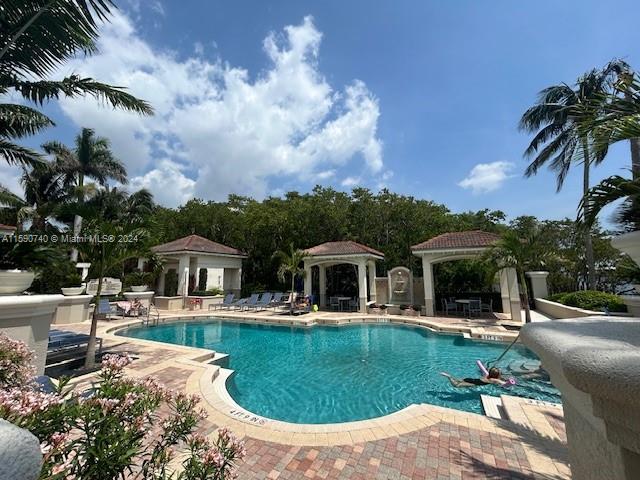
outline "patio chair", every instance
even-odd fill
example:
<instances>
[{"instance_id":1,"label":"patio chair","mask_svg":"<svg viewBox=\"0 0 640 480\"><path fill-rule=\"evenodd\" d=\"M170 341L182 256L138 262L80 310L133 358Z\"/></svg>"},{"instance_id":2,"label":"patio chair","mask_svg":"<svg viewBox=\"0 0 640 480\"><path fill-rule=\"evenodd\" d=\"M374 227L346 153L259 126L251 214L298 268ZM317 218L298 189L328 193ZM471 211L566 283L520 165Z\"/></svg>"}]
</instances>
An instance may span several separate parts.
<instances>
[{"instance_id":1,"label":"patio chair","mask_svg":"<svg viewBox=\"0 0 640 480\"><path fill-rule=\"evenodd\" d=\"M242 299L241 298L238 302L234 302L233 307L234 305L234 309L243 310L248 307L252 306L256 304L261 294L257 293L253 293L250 297Z\"/></svg>"},{"instance_id":2,"label":"patio chair","mask_svg":"<svg viewBox=\"0 0 640 480\"><path fill-rule=\"evenodd\" d=\"M265 309L269 307L274 297L274 294L270 292L267 292L263 293L259 301L253 306L249 308L252 308L256 310L256 311L260 311Z\"/></svg>"},{"instance_id":3,"label":"patio chair","mask_svg":"<svg viewBox=\"0 0 640 480\"><path fill-rule=\"evenodd\" d=\"M287 296L287 295L281 292L277 292L273 294L273 297L268 307L275 309L284 305L284 301Z\"/></svg>"},{"instance_id":4,"label":"patio chair","mask_svg":"<svg viewBox=\"0 0 640 480\"><path fill-rule=\"evenodd\" d=\"M338 298L338 297L331 296L329 299L329 307L331 311L336 311L340 310L340 302Z\"/></svg>"},{"instance_id":5,"label":"patio chair","mask_svg":"<svg viewBox=\"0 0 640 480\"><path fill-rule=\"evenodd\" d=\"M493 303L492 299L489 299L489 303L482 303L481 301L481 312L493 313L493 309L492 305Z\"/></svg>"},{"instance_id":6,"label":"patio chair","mask_svg":"<svg viewBox=\"0 0 640 480\"><path fill-rule=\"evenodd\" d=\"M221 308L219 309L230 307L233 303L235 294L231 293L232 294L227 294L223 300L223 302L218 304L209 305L209 310L213 309L214 310Z\"/></svg>"},{"instance_id":7,"label":"patio chair","mask_svg":"<svg viewBox=\"0 0 640 480\"><path fill-rule=\"evenodd\" d=\"M47 359L65 354L73 353L77 351L87 350L90 337L89 335L70 331L65 331L54 329L49 332L47 352ZM101 353L103 340L97 336L96 341L96 350L99 355Z\"/></svg>"},{"instance_id":8,"label":"patio chair","mask_svg":"<svg viewBox=\"0 0 640 480\"><path fill-rule=\"evenodd\" d=\"M117 314L117 308L111 305L108 298L101 298L99 303L97 307L98 309L97 315L104 315L106 320L110 320L110 315Z\"/></svg>"},{"instance_id":9,"label":"patio chair","mask_svg":"<svg viewBox=\"0 0 640 480\"><path fill-rule=\"evenodd\" d=\"M354 312L358 311L359 309L359 299L355 298L351 299L350 298L348 305L349 311Z\"/></svg>"},{"instance_id":10,"label":"patio chair","mask_svg":"<svg viewBox=\"0 0 640 480\"><path fill-rule=\"evenodd\" d=\"M469 301L468 308L468 312L469 316L473 316L474 314L478 316L480 316L481 312L481 301L478 299L470 299Z\"/></svg>"},{"instance_id":11,"label":"patio chair","mask_svg":"<svg viewBox=\"0 0 640 480\"><path fill-rule=\"evenodd\" d=\"M449 312L452 311L455 313L459 312L458 311L458 305L454 300L442 298L441 300L443 311L445 315L449 315Z\"/></svg>"}]
</instances>

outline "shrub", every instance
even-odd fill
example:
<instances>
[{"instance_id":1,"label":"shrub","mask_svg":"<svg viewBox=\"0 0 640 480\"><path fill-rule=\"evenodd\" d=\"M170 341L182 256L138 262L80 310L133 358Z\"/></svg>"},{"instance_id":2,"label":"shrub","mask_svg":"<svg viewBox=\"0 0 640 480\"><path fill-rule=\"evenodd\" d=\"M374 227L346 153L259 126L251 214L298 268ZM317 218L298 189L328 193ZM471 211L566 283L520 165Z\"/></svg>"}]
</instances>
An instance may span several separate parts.
<instances>
[{"instance_id":1,"label":"shrub","mask_svg":"<svg viewBox=\"0 0 640 480\"><path fill-rule=\"evenodd\" d=\"M79 287L82 283L82 278L80 274L76 273L73 273L68 275L63 283L64 287Z\"/></svg>"},{"instance_id":2,"label":"shrub","mask_svg":"<svg viewBox=\"0 0 640 480\"><path fill-rule=\"evenodd\" d=\"M223 293L223 290L222 290L218 288L210 288L212 289L204 290L196 290L191 293L191 295L196 296L214 296L219 295Z\"/></svg>"},{"instance_id":3,"label":"shrub","mask_svg":"<svg viewBox=\"0 0 640 480\"><path fill-rule=\"evenodd\" d=\"M123 287L128 288L132 286L147 285L151 283L152 279L150 274L148 273L137 271L135 271L125 275L123 282Z\"/></svg>"},{"instance_id":4,"label":"shrub","mask_svg":"<svg viewBox=\"0 0 640 480\"><path fill-rule=\"evenodd\" d=\"M30 431L40 440L44 459L40 479L108 480L127 477L160 480L224 480L235 476L235 461L245 456L244 444L223 427L214 442L194 432L205 413L197 408L199 397L169 391L151 377L136 379L126 377L123 370L131 361L129 356L106 355L103 359L102 369L90 395L80 395L63 379L55 393L44 393L23 382L31 357L25 345L2 336L0 340L0 358L3 363L0 394L0 417ZM174 449L185 444L187 451L178 472L173 472ZM6 362L16 374L7 376Z\"/></svg>"},{"instance_id":5,"label":"shrub","mask_svg":"<svg viewBox=\"0 0 640 480\"><path fill-rule=\"evenodd\" d=\"M177 272L173 269L169 269L165 276L165 283L164 296L172 297L177 295L178 283L178 277Z\"/></svg>"},{"instance_id":6,"label":"shrub","mask_svg":"<svg viewBox=\"0 0 640 480\"><path fill-rule=\"evenodd\" d=\"M611 312L626 312L626 307L620 297L616 295L604 292L587 290L583 291L555 294L548 298L551 300L565 305L588 310L602 311L606 309Z\"/></svg>"}]
</instances>

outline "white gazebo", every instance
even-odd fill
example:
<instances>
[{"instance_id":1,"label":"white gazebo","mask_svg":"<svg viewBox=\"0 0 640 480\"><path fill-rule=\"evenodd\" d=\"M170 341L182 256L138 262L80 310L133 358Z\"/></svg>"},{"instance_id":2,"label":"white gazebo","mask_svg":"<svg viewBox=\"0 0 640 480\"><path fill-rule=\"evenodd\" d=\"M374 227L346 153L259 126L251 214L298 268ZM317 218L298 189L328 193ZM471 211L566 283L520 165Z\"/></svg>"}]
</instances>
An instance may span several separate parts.
<instances>
[{"instance_id":1,"label":"white gazebo","mask_svg":"<svg viewBox=\"0 0 640 480\"><path fill-rule=\"evenodd\" d=\"M219 288L228 293L241 294L242 260L247 257L245 253L237 249L217 243L197 235L191 235L158 246L152 247L152 251L165 261L162 274L160 276L157 289L158 295L164 295L165 277L169 270L174 270L178 277L178 295L185 296L187 291L190 272L194 273L196 285L198 281L201 268L207 270L207 283L206 288Z\"/></svg>"},{"instance_id":2,"label":"white gazebo","mask_svg":"<svg viewBox=\"0 0 640 480\"><path fill-rule=\"evenodd\" d=\"M304 281L304 295L312 295L312 277L311 272L313 267L319 267L319 305L323 308L326 304L326 268L340 264L352 264L358 267L359 312L367 313L367 300L376 301L375 269L375 261L384 259L384 254L372 248L353 241L339 241L335 242L327 242L305 250L307 257L304 261L305 274Z\"/></svg>"},{"instance_id":3,"label":"white gazebo","mask_svg":"<svg viewBox=\"0 0 640 480\"><path fill-rule=\"evenodd\" d=\"M479 257L494 243L500 238L497 234L476 230L472 231L445 233L411 247L412 253L422 259L424 288L425 292L425 307L427 316L434 316L436 311L433 272L433 265L443 262L475 258ZM505 268L500 270L500 284L503 313L510 314L512 321L522 322L519 290L516 272L514 268Z\"/></svg>"}]
</instances>

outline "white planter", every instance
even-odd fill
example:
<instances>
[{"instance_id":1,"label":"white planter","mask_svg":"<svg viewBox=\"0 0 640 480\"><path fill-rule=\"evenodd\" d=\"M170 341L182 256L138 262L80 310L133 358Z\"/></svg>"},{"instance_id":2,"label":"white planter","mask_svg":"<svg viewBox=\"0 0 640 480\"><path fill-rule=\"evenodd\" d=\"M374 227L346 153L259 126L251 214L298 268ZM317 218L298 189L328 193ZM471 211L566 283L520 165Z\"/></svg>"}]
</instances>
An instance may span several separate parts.
<instances>
[{"instance_id":1,"label":"white planter","mask_svg":"<svg viewBox=\"0 0 640 480\"><path fill-rule=\"evenodd\" d=\"M0 295L13 295L22 293L30 287L35 277L35 273L24 270L0 270Z\"/></svg>"},{"instance_id":2,"label":"white planter","mask_svg":"<svg viewBox=\"0 0 640 480\"><path fill-rule=\"evenodd\" d=\"M131 286L130 288L132 292L146 292L148 287L145 285L139 285L137 286Z\"/></svg>"},{"instance_id":3,"label":"white planter","mask_svg":"<svg viewBox=\"0 0 640 480\"><path fill-rule=\"evenodd\" d=\"M66 296L75 296L80 295L82 294L84 290L84 286L81 286L77 287L71 287L61 288L62 294Z\"/></svg>"},{"instance_id":4,"label":"white planter","mask_svg":"<svg viewBox=\"0 0 640 480\"><path fill-rule=\"evenodd\" d=\"M611 244L619 250L629 255L632 260L637 264L640 265L640 230L617 236L611 239Z\"/></svg>"}]
</instances>

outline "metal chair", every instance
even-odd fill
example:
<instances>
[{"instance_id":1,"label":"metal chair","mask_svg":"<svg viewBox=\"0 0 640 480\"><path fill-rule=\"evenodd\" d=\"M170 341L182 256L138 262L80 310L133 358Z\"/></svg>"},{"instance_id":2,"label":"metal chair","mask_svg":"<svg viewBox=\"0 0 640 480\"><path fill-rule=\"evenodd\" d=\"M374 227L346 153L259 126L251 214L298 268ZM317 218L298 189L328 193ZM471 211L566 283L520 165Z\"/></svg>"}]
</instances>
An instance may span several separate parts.
<instances>
[{"instance_id":1,"label":"metal chair","mask_svg":"<svg viewBox=\"0 0 640 480\"><path fill-rule=\"evenodd\" d=\"M458 305L454 300L442 298L441 301L443 309L445 315L449 315L449 311L453 311L455 313L459 312L458 311Z\"/></svg>"},{"instance_id":2,"label":"metal chair","mask_svg":"<svg viewBox=\"0 0 640 480\"><path fill-rule=\"evenodd\" d=\"M338 298L338 297L331 296L329 300L329 307L331 311L336 311L340 310L340 302Z\"/></svg>"},{"instance_id":3,"label":"metal chair","mask_svg":"<svg viewBox=\"0 0 640 480\"><path fill-rule=\"evenodd\" d=\"M470 299L469 302L468 306L468 310L469 316L473 316L475 314L480 317L481 311L481 301L478 299Z\"/></svg>"}]
</instances>

